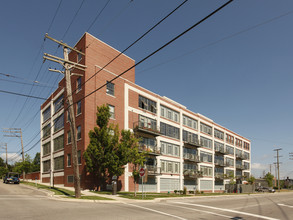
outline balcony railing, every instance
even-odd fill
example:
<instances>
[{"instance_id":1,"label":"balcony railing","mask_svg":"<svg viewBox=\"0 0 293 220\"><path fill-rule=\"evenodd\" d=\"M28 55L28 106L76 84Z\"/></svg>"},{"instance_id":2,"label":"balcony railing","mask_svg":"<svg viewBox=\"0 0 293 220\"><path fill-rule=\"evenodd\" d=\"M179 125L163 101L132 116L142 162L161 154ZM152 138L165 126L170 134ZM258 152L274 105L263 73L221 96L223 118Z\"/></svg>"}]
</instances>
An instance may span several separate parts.
<instances>
[{"instance_id":1,"label":"balcony railing","mask_svg":"<svg viewBox=\"0 0 293 220\"><path fill-rule=\"evenodd\" d=\"M239 169L244 170L244 168L245 170L244 165L240 164L236 164L236 169Z\"/></svg>"},{"instance_id":2,"label":"balcony railing","mask_svg":"<svg viewBox=\"0 0 293 220\"><path fill-rule=\"evenodd\" d=\"M224 179L224 173L215 173L215 178L218 179Z\"/></svg>"},{"instance_id":3,"label":"balcony railing","mask_svg":"<svg viewBox=\"0 0 293 220\"><path fill-rule=\"evenodd\" d=\"M183 171L183 174L185 178L195 178L193 179L203 177L203 175L201 171L194 170L190 169L187 169Z\"/></svg>"},{"instance_id":4,"label":"balcony railing","mask_svg":"<svg viewBox=\"0 0 293 220\"><path fill-rule=\"evenodd\" d=\"M224 168L225 164L224 160L217 160L217 158L214 162L215 165L218 166L223 166Z\"/></svg>"},{"instance_id":5,"label":"balcony railing","mask_svg":"<svg viewBox=\"0 0 293 220\"><path fill-rule=\"evenodd\" d=\"M236 158L243 160L245 159L245 155L244 157L243 153L236 153Z\"/></svg>"},{"instance_id":6,"label":"balcony railing","mask_svg":"<svg viewBox=\"0 0 293 220\"><path fill-rule=\"evenodd\" d=\"M140 152L146 152L148 154L157 155L161 155L161 150L156 146L152 146L148 145L140 144L138 148Z\"/></svg>"},{"instance_id":7,"label":"balcony railing","mask_svg":"<svg viewBox=\"0 0 293 220\"><path fill-rule=\"evenodd\" d=\"M156 136L157 136L161 135L160 130L160 129L157 125L153 123L149 123L138 121L139 122L134 122L134 123L133 127L134 131L138 131L150 134Z\"/></svg>"},{"instance_id":8,"label":"balcony railing","mask_svg":"<svg viewBox=\"0 0 293 220\"><path fill-rule=\"evenodd\" d=\"M225 152L224 148L222 148L216 147L215 150L216 154L217 153L225 154Z\"/></svg>"},{"instance_id":9,"label":"balcony railing","mask_svg":"<svg viewBox=\"0 0 293 220\"><path fill-rule=\"evenodd\" d=\"M161 168L154 165L146 165L146 170L148 175L161 175Z\"/></svg>"},{"instance_id":10,"label":"balcony railing","mask_svg":"<svg viewBox=\"0 0 293 220\"><path fill-rule=\"evenodd\" d=\"M198 163L200 162L200 157L199 156L194 154L187 153L183 155L183 157L186 161L187 160Z\"/></svg>"},{"instance_id":11,"label":"balcony railing","mask_svg":"<svg viewBox=\"0 0 293 220\"><path fill-rule=\"evenodd\" d=\"M200 141L198 140L200 139L191 138L187 138L187 140L184 140L184 142L185 144L197 147L202 147L202 145Z\"/></svg>"}]
</instances>

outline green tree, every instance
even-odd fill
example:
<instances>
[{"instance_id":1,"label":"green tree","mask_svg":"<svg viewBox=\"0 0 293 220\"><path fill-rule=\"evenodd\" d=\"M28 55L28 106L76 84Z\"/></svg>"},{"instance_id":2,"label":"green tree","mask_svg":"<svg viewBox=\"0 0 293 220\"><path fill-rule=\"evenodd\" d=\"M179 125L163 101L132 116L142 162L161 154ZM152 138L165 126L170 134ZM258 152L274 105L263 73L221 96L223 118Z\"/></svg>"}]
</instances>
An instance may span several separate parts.
<instances>
[{"instance_id":1,"label":"green tree","mask_svg":"<svg viewBox=\"0 0 293 220\"><path fill-rule=\"evenodd\" d=\"M273 181L274 177L269 171L265 176L264 178L267 182L269 187L272 187L273 185Z\"/></svg>"},{"instance_id":2,"label":"green tree","mask_svg":"<svg viewBox=\"0 0 293 220\"><path fill-rule=\"evenodd\" d=\"M13 170L13 172L17 172L21 174L24 170L25 173L28 173L32 171L32 161L30 157L30 155L26 154L24 160L25 161L17 162L15 164Z\"/></svg>"},{"instance_id":3,"label":"green tree","mask_svg":"<svg viewBox=\"0 0 293 220\"><path fill-rule=\"evenodd\" d=\"M0 177L1 177L5 176L8 171L9 173L9 170L4 166L0 166Z\"/></svg>"},{"instance_id":4,"label":"green tree","mask_svg":"<svg viewBox=\"0 0 293 220\"><path fill-rule=\"evenodd\" d=\"M30 171L35 172L41 171L40 170L40 152L37 152L32 162L32 170Z\"/></svg>"},{"instance_id":5,"label":"green tree","mask_svg":"<svg viewBox=\"0 0 293 220\"><path fill-rule=\"evenodd\" d=\"M87 148L83 155L85 159L86 163L87 171L93 175L95 179L95 186L99 187L103 187L103 183L110 177L117 176L117 180L124 172L124 166L128 163L132 162L133 154L133 150L137 148L137 139L134 138L130 131L122 130L121 133L121 139L119 139L120 135L118 125L109 124L109 120L111 115L108 106L104 105L97 107L97 118L96 122L97 126L89 132L90 143ZM96 181L99 180L99 183Z\"/></svg>"},{"instance_id":6,"label":"green tree","mask_svg":"<svg viewBox=\"0 0 293 220\"><path fill-rule=\"evenodd\" d=\"M5 162L4 162L3 158L0 157L0 167L4 167L5 166Z\"/></svg>"},{"instance_id":7,"label":"green tree","mask_svg":"<svg viewBox=\"0 0 293 220\"><path fill-rule=\"evenodd\" d=\"M254 176L250 176L247 180L249 184L252 184L250 185L254 184L255 180L255 177Z\"/></svg>"}]
</instances>

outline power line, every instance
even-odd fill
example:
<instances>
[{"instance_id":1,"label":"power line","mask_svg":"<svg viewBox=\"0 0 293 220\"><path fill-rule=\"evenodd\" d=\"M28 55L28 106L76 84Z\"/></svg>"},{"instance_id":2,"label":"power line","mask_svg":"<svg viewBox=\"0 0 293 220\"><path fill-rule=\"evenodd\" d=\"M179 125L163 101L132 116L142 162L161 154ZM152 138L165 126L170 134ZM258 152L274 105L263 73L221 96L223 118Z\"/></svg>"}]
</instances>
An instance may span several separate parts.
<instances>
[{"instance_id":1,"label":"power line","mask_svg":"<svg viewBox=\"0 0 293 220\"><path fill-rule=\"evenodd\" d=\"M28 83L16 81L4 79L0 79L0 81L12 82L13 83L25 85L32 85L35 83ZM51 86L42 84L39 84L35 82L36 84L34 85L40 87L55 88L55 86Z\"/></svg>"},{"instance_id":2,"label":"power line","mask_svg":"<svg viewBox=\"0 0 293 220\"><path fill-rule=\"evenodd\" d=\"M62 2L64 0L60 0L59 4L55 12L50 24L48 28L47 33L49 33L54 21L59 10Z\"/></svg>"},{"instance_id":3,"label":"power line","mask_svg":"<svg viewBox=\"0 0 293 220\"><path fill-rule=\"evenodd\" d=\"M224 4L205 17L199 21L197 22L189 28L184 31L180 34L175 37L159 48L141 60L137 63L132 66L115 77L98 88L94 90L85 96L80 99L79 101L84 99L106 86L108 84L112 82L123 75L149 58L160 51L161 50L181 37L200 24L215 14L226 6L234 1L235 0L230 0ZM72 104L76 104L78 102L76 102Z\"/></svg>"},{"instance_id":4,"label":"power line","mask_svg":"<svg viewBox=\"0 0 293 220\"><path fill-rule=\"evenodd\" d=\"M148 34L160 24L170 16L182 6L189 0L186 0L183 2L174 9L158 22L143 34L136 40L121 52L110 61L103 67L90 77L82 84L80 85L82 86L86 84L86 83L100 72L115 60L125 52L138 42ZM91 43L87 46L87 48L89 47ZM74 93L76 90L76 89L72 92Z\"/></svg>"},{"instance_id":5,"label":"power line","mask_svg":"<svg viewBox=\"0 0 293 220\"><path fill-rule=\"evenodd\" d=\"M88 32L96 21L100 16L108 4L111 0L108 0L104 6L95 18L94 20L88 28L86 32Z\"/></svg>"},{"instance_id":6,"label":"power line","mask_svg":"<svg viewBox=\"0 0 293 220\"><path fill-rule=\"evenodd\" d=\"M21 96L23 96L29 98L33 98L37 99L48 100L45 98L34 96L24 94L12 92L8 91L0 90L0 92L10 94Z\"/></svg>"}]
</instances>

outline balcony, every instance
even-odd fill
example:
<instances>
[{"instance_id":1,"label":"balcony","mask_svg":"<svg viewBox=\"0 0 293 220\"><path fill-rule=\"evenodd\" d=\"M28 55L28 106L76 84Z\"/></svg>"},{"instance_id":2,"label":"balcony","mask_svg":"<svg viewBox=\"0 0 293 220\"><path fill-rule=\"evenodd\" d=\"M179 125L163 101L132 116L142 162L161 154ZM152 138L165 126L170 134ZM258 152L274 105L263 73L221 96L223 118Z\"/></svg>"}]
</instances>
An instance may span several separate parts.
<instances>
[{"instance_id":1,"label":"balcony","mask_svg":"<svg viewBox=\"0 0 293 220\"><path fill-rule=\"evenodd\" d=\"M224 167L225 165L225 164L224 160L220 160L216 159L214 162L215 167L216 166L219 166Z\"/></svg>"},{"instance_id":2,"label":"balcony","mask_svg":"<svg viewBox=\"0 0 293 220\"><path fill-rule=\"evenodd\" d=\"M141 132L156 136L160 136L161 135L160 130L158 126L155 126L157 125L153 123L149 123L138 121L139 122L134 122L133 127L135 132Z\"/></svg>"},{"instance_id":3,"label":"balcony","mask_svg":"<svg viewBox=\"0 0 293 220\"><path fill-rule=\"evenodd\" d=\"M198 155L187 153L186 152L183 156L184 160L187 160L192 162L199 163L200 161L200 157Z\"/></svg>"},{"instance_id":4,"label":"balcony","mask_svg":"<svg viewBox=\"0 0 293 220\"><path fill-rule=\"evenodd\" d=\"M142 152L146 152L148 154L157 156L161 155L161 150L156 146L151 146L143 144L140 144L138 148L139 151Z\"/></svg>"},{"instance_id":5,"label":"balcony","mask_svg":"<svg viewBox=\"0 0 293 220\"><path fill-rule=\"evenodd\" d=\"M236 158L239 159L244 160L245 158L246 157L242 154L244 153L236 153Z\"/></svg>"},{"instance_id":6,"label":"balcony","mask_svg":"<svg viewBox=\"0 0 293 220\"><path fill-rule=\"evenodd\" d=\"M224 173L215 173L215 179L224 179Z\"/></svg>"},{"instance_id":7,"label":"balcony","mask_svg":"<svg viewBox=\"0 0 293 220\"><path fill-rule=\"evenodd\" d=\"M184 178L189 179L194 179L198 178L203 177L203 175L201 171L194 170L188 169L183 171Z\"/></svg>"},{"instance_id":8,"label":"balcony","mask_svg":"<svg viewBox=\"0 0 293 220\"><path fill-rule=\"evenodd\" d=\"M236 164L236 169L244 170L245 169L244 165L240 164Z\"/></svg>"},{"instance_id":9,"label":"balcony","mask_svg":"<svg viewBox=\"0 0 293 220\"><path fill-rule=\"evenodd\" d=\"M224 154L225 154L225 152L224 148L221 148L217 147L213 150L215 150L215 153Z\"/></svg>"},{"instance_id":10,"label":"balcony","mask_svg":"<svg viewBox=\"0 0 293 220\"><path fill-rule=\"evenodd\" d=\"M198 140L200 139L189 138L186 140L184 140L184 144L197 147L202 147L202 145L200 141Z\"/></svg>"},{"instance_id":11,"label":"balcony","mask_svg":"<svg viewBox=\"0 0 293 220\"><path fill-rule=\"evenodd\" d=\"M161 168L156 166L157 165L146 165L146 171L148 175L161 175Z\"/></svg>"}]
</instances>

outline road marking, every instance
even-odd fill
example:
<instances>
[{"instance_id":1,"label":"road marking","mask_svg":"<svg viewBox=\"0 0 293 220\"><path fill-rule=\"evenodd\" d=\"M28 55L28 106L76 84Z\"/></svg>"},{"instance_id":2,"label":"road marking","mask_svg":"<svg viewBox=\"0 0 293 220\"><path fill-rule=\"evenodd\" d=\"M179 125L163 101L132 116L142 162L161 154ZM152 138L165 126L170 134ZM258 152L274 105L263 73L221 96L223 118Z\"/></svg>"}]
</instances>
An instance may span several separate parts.
<instances>
[{"instance_id":1,"label":"road marking","mask_svg":"<svg viewBox=\"0 0 293 220\"><path fill-rule=\"evenodd\" d=\"M173 202L176 203L181 204L194 206L206 208L218 210L223 211L235 213L239 214L246 215L258 218L270 220L277 220L279 219L263 216L259 215L245 212L237 211L229 209L215 207L203 205L198 204L194 204L179 202Z\"/></svg>"},{"instance_id":2,"label":"road marking","mask_svg":"<svg viewBox=\"0 0 293 220\"><path fill-rule=\"evenodd\" d=\"M291 206L283 204L278 204L279 206L290 207L288 208L293 208L293 206Z\"/></svg>"},{"instance_id":3,"label":"road marking","mask_svg":"<svg viewBox=\"0 0 293 220\"><path fill-rule=\"evenodd\" d=\"M163 212L148 208L132 204L126 204L128 205L136 207L147 210L158 213L164 215L172 217L183 220L187 220L187 219L177 216L167 213Z\"/></svg>"},{"instance_id":4,"label":"road marking","mask_svg":"<svg viewBox=\"0 0 293 220\"><path fill-rule=\"evenodd\" d=\"M233 218L233 216L229 216L216 213L202 210L196 209L185 207L172 205L166 204L163 205L172 206L179 207L185 209L197 211L213 215L215 215L231 219Z\"/></svg>"}]
</instances>

